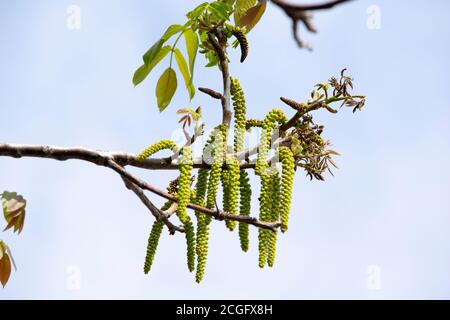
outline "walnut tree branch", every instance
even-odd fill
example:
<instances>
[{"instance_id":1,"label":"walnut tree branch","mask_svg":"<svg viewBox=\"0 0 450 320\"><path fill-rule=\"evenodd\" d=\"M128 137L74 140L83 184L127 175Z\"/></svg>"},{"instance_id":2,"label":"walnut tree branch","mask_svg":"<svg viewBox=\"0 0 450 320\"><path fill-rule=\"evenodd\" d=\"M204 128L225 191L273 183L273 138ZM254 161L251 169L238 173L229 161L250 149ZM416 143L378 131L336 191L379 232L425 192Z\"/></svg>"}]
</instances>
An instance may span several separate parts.
<instances>
[{"instance_id":1,"label":"walnut tree branch","mask_svg":"<svg viewBox=\"0 0 450 320\"><path fill-rule=\"evenodd\" d=\"M222 104L222 108L223 114L222 119L222 123L230 127L231 120L232 114L230 106L231 94L230 92L231 88L231 83L229 71L229 67L227 53L226 51L227 39L219 30L215 30L213 34L208 32L208 37L213 47L219 61L220 66L220 70L222 74L223 86L223 91L221 100Z\"/></svg>"},{"instance_id":2,"label":"walnut tree branch","mask_svg":"<svg viewBox=\"0 0 450 320\"><path fill-rule=\"evenodd\" d=\"M135 156L125 153L99 151L81 148L62 148L46 146L24 145L0 144L0 157L4 156L18 158L27 157L44 158L62 161L73 159L83 160L102 166L109 168L117 172L122 178L131 183L128 185L138 196L155 216L154 206L142 197L141 190L147 190L159 196L171 201L176 202L177 198L169 193L157 188L150 184L141 180L123 168L126 165L134 165L136 161ZM207 214L219 220L231 220L246 223L264 229L275 230L279 227L278 223L263 222L253 217L246 216L232 215L226 212L212 210L207 208L190 203L187 207L193 210ZM156 164L154 168L164 169L179 167L170 163L170 167L164 167L156 160L152 160L147 168L151 169L150 164ZM242 168L253 168L255 164L248 164ZM140 190L133 188L133 185L137 186ZM174 225L173 230L177 230ZM136 167L142 167L137 164Z\"/></svg>"},{"instance_id":3,"label":"walnut tree branch","mask_svg":"<svg viewBox=\"0 0 450 320\"><path fill-rule=\"evenodd\" d=\"M254 217L249 216L233 215L229 213L218 210L214 210L203 207L192 203L188 203L187 207L193 210L204 213L217 219L218 220L230 220L234 221L243 222L260 228L269 230L276 231L280 224L278 223L265 222L261 221ZM115 171L125 179L130 181L142 189L147 190L157 195L173 202L177 202L177 197L150 184L146 182L141 180L130 173L123 168L112 160L108 160L105 166L109 167Z\"/></svg>"},{"instance_id":4,"label":"walnut tree branch","mask_svg":"<svg viewBox=\"0 0 450 320\"><path fill-rule=\"evenodd\" d=\"M168 215L164 212L163 212L155 206L138 186L132 182L124 178L122 178L127 188L135 193L137 196L149 210L155 218L157 220L162 220L167 227L171 235L175 234L175 232L184 232L183 228L176 226L172 223L171 223L169 219L170 215Z\"/></svg>"}]
</instances>

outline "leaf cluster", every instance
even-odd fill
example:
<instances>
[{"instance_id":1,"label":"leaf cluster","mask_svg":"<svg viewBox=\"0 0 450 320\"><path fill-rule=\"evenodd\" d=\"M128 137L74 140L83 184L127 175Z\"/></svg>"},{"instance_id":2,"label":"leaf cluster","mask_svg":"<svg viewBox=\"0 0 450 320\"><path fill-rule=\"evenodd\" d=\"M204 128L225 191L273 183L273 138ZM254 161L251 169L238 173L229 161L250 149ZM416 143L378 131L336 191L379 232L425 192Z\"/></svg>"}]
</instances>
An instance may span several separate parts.
<instances>
[{"instance_id":1,"label":"leaf cluster","mask_svg":"<svg viewBox=\"0 0 450 320\"><path fill-rule=\"evenodd\" d=\"M169 66L163 71L157 83L155 92L159 111L164 111L170 103L178 87L178 76L173 65L174 57L191 101L195 97L194 70L197 54L202 53L207 61L206 67L219 66L217 53L210 38L211 34L219 33L226 36L225 40L235 35L239 40L235 44L242 43L243 61L248 51L248 44L242 30L249 32L259 21L265 11L266 5L255 0L220 0L211 2L204 2L186 14L187 21L183 24L173 24L169 26L161 37L147 51L143 56L143 64L135 71L132 83L136 86L146 79L153 69L169 55ZM186 56L178 46L179 40L184 36ZM167 43L173 38L175 39L171 45Z\"/></svg>"}]
</instances>

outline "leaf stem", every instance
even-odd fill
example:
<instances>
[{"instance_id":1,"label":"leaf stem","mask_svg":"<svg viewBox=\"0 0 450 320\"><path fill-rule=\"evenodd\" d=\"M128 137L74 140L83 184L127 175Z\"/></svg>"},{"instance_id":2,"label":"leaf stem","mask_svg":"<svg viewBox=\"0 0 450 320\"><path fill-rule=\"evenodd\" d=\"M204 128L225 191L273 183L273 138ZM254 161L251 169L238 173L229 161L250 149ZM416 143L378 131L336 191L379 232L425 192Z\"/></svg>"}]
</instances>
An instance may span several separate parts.
<instances>
[{"instance_id":1,"label":"leaf stem","mask_svg":"<svg viewBox=\"0 0 450 320\"><path fill-rule=\"evenodd\" d=\"M180 39L183 35L186 30L185 28L178 36L175 41L171 49L170 62L169 68L170 67L171 69L172 65L174 52L178 43Z\"/></svg>"}]
</instances>

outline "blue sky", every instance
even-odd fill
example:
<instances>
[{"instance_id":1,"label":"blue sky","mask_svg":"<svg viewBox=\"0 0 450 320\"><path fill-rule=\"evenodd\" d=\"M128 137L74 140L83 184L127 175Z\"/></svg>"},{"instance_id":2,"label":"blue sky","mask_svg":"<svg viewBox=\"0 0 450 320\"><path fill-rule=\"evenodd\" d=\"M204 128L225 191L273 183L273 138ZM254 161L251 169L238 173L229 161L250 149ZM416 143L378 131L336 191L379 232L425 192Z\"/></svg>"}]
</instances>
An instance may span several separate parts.
<instances>
[{"instance_id":1,"label":"blue sky","mask_svg":"<svg viewBox=\"0 0 450 320\"><path fill-rule=\"evenodd\" d=\"M280 107L279 96L286 96L304 102L314 84L326 80L346 66L355 80L355 91L368 95L367 104L361 113L341 112L338 116L322 113L316 119L326 125L325 135L342 155L338 160L340 170L325 182L310 182L301 171L296 176L290 231L280 237L276 267L262 270L257 267L256 232L252 230L252 251L247 254L240 253L237 235L227 232L222 224L214 224L206 279L198 286L186 269L184 237L163 235L152 272L148 277L142 273L143 256L152 219L135 196L125 189L119 177L106 169L75 161L61 163L48 160L0 158L0 190L16 190L28 199L26 226L20 237L7 233L0 235L12 248L18 267L6 289L0 290L0 299L27 298L99 299L104 298L170 299L205 298L309 299L314 298L450 298L450 208L448 198L450 183L450 136L447 91L450 22L447 18L449 1L375 1L360 0L315 15L315 23L320 31L317 35L302 33L314 46L313 53L298 49L292 39L289 21L277 7L270 6L261 23L250 35L251 52L245 64L237 64L238 52L232 52L231 73L241 81L246 91L250 116L262 117L269 108ZM0 131L0 142L45 144L137 152L150 143L171 136L177 125L176 108L188 105L187 93L180 89L166 113L157 112L154 90L157 78L166 66L161 66L139 87L133 88L131 78L144 53L169 24L182 22L184 13L201 1L168 0L163 2L102 0L88 1L0 1L0 37L3 41L0 63L0 103L3 119ZM220 117L219 105L198 94L189 106L201 106L211 127ZM198 61L196 84L219 89L221 82L216 70L200 68L204 61ZM68 5L81 7L81 30L69 30L66 25ZM381 11L381 30L367 28L367 7L377 4ZM176 173L140 172L142 176L162 188ZM74 270L80 277L80 288L74 288L70 285ZM379 277L378 291L371 284L374 269Z\"/></svg>"}]
</instances>

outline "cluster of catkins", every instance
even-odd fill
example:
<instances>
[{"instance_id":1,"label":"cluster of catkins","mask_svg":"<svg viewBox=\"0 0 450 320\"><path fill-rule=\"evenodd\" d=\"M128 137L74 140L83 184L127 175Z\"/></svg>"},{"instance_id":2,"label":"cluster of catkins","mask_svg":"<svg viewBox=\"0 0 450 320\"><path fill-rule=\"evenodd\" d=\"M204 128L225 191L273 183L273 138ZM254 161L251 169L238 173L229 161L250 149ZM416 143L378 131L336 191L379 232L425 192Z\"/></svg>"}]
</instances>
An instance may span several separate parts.
<instances>
[{"instance_id":1,"label":"cluster of catkins","mask_svg":"<svg viewBox=\"0 0 450 320\"><path fill-rule=\"evenodd\" d=\"M253 127L261 127L261 138L255 168L255 173L261 180L259 219L266 222L280 222L282 232L287 231L295 166L294 155L289 147L282 146L275 149L275 156L279 157L281 164L281 172L273 161L269 161L269 153L274 132L288 120L281 110L277 109L270 111L263 121L246 119L246 104L243 91L238 80L232 79L231 91L234 109L234 132L233 155L227 153L227 145L226 140L229 128L223 124L216 127L206 143L204 149L204 155L209 149L212 159L210 168L199 168L195 188L191 188L193 163L192 151L190 147L185 147L180 150L178 189L174 193L177 198L177 216L183 225L187 243L187 261L188 267L191 272L196 269L196 281L201 282L204 276L207 259L211 216L201 212L195 212L197 223L196 231L186 208L189 202L212 209L217 208L217 195L221 183L223 194L223 210L233 215L249 216L252 193L248 172L240 168L240 160L235 156L244 151L245 139L245 133ZM259 228L258 240L259 258L259 267L264 267L266 263L270 266L274 265L276 248L277 232ZM164 221L155 221L151 230L148 242L147 253L144 266L144 272L149 273L153 261L160 236L164 225ZM173 141L165 140L152 145L139 155L138 159L142 160L161 150L166 149L177 151L177 147ZM238 231L241 249L246 253L249 248L249 225L243 222L239 222ZM231 231L236 230L236 221L226 220L226 227ZM167 210L172 204L168 201L161 210ZM197 262L195 269L195 257Z\"/></svg>"}]
</instances>

